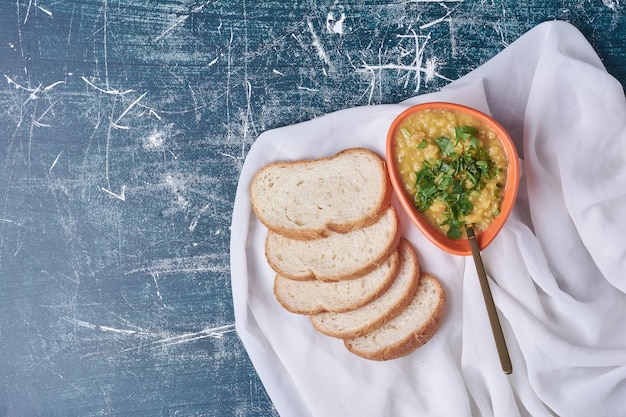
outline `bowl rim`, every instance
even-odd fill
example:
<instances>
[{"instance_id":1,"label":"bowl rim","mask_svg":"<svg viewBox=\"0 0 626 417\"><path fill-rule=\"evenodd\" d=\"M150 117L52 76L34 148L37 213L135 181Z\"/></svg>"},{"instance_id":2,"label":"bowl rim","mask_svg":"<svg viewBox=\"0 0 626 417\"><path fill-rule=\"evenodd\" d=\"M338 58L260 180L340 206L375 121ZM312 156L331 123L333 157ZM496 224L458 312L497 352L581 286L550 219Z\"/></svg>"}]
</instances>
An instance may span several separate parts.
<instances>
[{"instance_id":1,"label":"bowl rim","mask_svg":"<svg viewBox=\"0 0 626 417\"><path fill-rule=\"evenodd\" d=\"M486 230L475 235L480 251L487 247L495 238L502 228L513 208L518 193L520 167L517 150L511 138L502 125L489 115L471 107L449 102L438 101L423 103L411 106L397 116L388 129L386 144L386 164L392 186L402 208L416 227L435 245L446 252L463 256L472 255L468 239L450 239L429 222L414 206L412 197L405 191L403 181L398 170L394 152L395 134L399 126L408 116L424 110L440 109L465 113L479 120L487 125L495 132L503 147L507 158L507 178L500 212Z\"/></svg>"}]
</instances>

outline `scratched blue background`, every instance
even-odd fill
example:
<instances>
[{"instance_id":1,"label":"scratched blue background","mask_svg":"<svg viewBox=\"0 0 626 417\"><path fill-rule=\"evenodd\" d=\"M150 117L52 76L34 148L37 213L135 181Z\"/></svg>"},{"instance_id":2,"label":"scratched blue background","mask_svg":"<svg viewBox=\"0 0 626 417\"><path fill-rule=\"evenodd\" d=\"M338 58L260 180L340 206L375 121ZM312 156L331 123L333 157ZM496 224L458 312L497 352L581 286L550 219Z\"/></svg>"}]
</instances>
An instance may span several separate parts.
<instances>
[{"instance_id":1,"label":"scratched blue background","mask_svg":"<svg viewBox=\"0 0 626 417\"><path fill-rule=\"evenodd\" d=\"M268 1L0 0L0 416L272 416L276 413L234 329L229 263L229 227L238 175L247 152L259 133L346 107L394 102L422 93L434 91L485 62L539 22L555 19L571 21L586 35L612 74L626 83L626 4L617 0L549 1L478 0L334 1Z\"/></svg>"}]
</instances>

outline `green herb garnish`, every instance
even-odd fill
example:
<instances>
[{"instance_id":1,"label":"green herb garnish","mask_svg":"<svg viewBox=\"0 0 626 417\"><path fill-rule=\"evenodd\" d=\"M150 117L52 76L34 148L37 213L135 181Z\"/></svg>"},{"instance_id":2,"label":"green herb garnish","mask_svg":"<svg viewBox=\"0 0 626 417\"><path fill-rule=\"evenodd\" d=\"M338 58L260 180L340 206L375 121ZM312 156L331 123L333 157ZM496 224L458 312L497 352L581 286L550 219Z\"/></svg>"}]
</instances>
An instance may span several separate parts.
<instances>
[{"instance_id":1,"label":"green herb garnish","mask_svg":"<svg viewBox=\"0 0 626 417\"><path fill-rule=\"evenodd\" d=\"M400 130L405 139L409 140L411 139L411 135L409 131L404 127L403 126Z\"/></svg>"},{"instance_id":2,"label":"green herb garnish","mask_svg":"<svg viewBox=\"0 0 626 417\"><path fill-rule=\"evenodd\" d=\"M492 178L501 171L490 158L488 153L481 143L476 128L469 126L460 126L455 128L455 136L454 140L447 136L442 136L433 140L440 150L442 158L432 161L424 161L420 170L416 172L416 187L415 204L419 211L425 211L436 201L441 201L446 205L445 218L441 225L448 226L447 236L453 239L460 239L465 226L464 217L470 214L474 208L470 197L481 190L486 180ZM422 141L417 148L426 146L426 141Z\"/></svg>"},{"instance_id":3,"label":"green herb garnish","mask_svg":"<svg viewBox=\"0 0 626 417\"><path fill-rule=\"evenodd\" d=\"M444 157L452 156L456 155L454 143L451 141L449 137L445 136L441 136L435 140L435 142L439 147Z\"/></svg>"}]
</instances>

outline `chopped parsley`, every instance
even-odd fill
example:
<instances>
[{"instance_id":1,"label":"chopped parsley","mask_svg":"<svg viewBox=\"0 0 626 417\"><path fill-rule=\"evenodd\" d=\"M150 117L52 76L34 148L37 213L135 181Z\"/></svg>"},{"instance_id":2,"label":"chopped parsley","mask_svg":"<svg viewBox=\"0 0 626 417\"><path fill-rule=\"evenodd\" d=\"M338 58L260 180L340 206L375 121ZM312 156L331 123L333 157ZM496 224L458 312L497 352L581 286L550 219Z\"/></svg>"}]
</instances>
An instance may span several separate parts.
<instances>
[{"instance_id":1,"label":"chopped parsley","mask_svg":"<svg viewBox=\"0 0 626 417\"><path fill-rule=\"evenodd\" d=\"M460 126L455 128L455 137L442 136L433 140L441 152L442 158L436 160L424 161L420 170L416 172L416 187L415 204L419 211L426 211L436 200L445 203L445 219L441 225L448 226L447 236L453 239L460 239L465 225L464 218L471 213L474 207L471 198L475 193L479 193L487 180L496 176L500 170L491 159L487 151L481 143L476 129L470 126ZM417 147L422 148L426 146L425 139Z\"/></svg>"}]
</instances>

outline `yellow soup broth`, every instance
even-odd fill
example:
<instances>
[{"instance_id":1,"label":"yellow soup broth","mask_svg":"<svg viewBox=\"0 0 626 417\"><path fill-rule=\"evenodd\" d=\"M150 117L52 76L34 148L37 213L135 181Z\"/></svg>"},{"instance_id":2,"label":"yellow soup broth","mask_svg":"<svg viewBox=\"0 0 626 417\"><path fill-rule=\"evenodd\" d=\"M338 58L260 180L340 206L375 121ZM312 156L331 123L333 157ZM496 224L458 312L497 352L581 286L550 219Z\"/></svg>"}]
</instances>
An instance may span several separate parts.
<instances>
[{"instance_id":1,"label":"yellow soup broth","mask_svg":"<svg viewBox=\"0 0 626 417\"><path fill-rule=\"evenodd\" d=\"M395 158L407 192L414 197L416 206L430 222L450 237L455 239L465 236L464 225L471 224L479 232L486 229L499 212L506 180L507 160L504 149L497 136L489 127L469 115L460 112L440 109L431 109L412 114L398 127L395 139ZM444 195L424 198L424 195L433 195L438 193ZM463 200L460 205L453 201ZM461 213L451 214L459 209ZM431 197L432 201L424 202ZM451 224L456 221L456 227Z\"/></svg>"}]
</instances>

